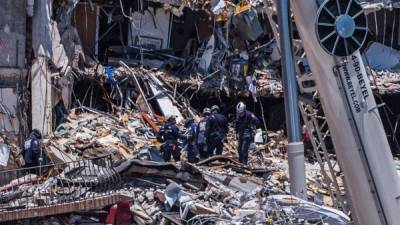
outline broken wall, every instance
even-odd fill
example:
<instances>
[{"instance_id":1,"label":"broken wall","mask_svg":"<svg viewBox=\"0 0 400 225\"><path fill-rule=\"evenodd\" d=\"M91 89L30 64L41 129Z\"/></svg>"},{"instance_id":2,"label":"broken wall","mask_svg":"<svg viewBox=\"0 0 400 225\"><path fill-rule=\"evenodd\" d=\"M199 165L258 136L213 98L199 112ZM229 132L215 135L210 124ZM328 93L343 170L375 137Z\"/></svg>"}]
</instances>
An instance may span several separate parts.
<instances>
[{"instance_id":1,"label":"broken wall","mask_svg":"<svg viewBox=\"0 0 400 225\"><path fill-rule=\"evenodd\" d=\"M16 97L15 88L0 88L0 130L2 130L6 132L7 133L14 133L14 134L18 133L19 127L19 123L17 118L16 117L17 98Z\"/></svg>"},{"instance_id":2,"label":"broken wall","mask_svg":"<svg viewBox=\"0 0 400 225\"><path fill-rule=\"evenodd\" d=\"M145 13L134 12L132 17L133 19L131 27L131 33L129 36L129 41L130 45L137 45L152 49L166 49L171 45L169 44L171 32L170 29L171 13L167 12L161 8L150 8L147 10L143 12Z\"/></svg>"},{"instance_id":3,"label":"broken wall","mask_svg":"<svg viewBox=\"0 0 400 225\"><path fill-rule=\"evenodd\" d=\"M0 67L24 67L25 63L25 46L26 24L26 13L25 0L2 0L0 10Z\"/></svg>"},{"instance_id":4,"label":"broken wall","mask_svg":"<svg viewBox=\"0 0 400 225\"><path fill-rule=\"evenodd\" d=\"M4 131L8 134L15 134L19 133L19 121L17 117L18 105L18 94L21 90L16 87L24 81L25 71L21 69L25 67L25 55L26 33L26 0L2 0L0 10L0 91L0 131Z\"/></svg>"}]
</instances>

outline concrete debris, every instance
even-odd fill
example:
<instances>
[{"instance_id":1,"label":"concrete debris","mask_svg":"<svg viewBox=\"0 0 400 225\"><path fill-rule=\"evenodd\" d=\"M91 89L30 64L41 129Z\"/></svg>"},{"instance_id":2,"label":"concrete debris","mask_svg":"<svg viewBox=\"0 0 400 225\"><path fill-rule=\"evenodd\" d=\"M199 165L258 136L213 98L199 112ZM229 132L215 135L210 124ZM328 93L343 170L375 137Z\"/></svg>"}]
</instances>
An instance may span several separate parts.
<instances>
[{"instance_id":1,"label":"concrete debris","mask_svg":"<svg viewBox=\"0 0 400 225\"><path fill-rule=\"evenodd\" d=\"M180 162L163 162L162 157L147 156L160 154L159 145L156 140L153 129L138 111L125 112L118 115L97 112L86 107L71 110L66 122L59 125L51 137L42 141L50 165L61 165L56 173L55 167L48 167L40 176L29 175L4 183L0 190L2 195L1 210L7 212L16 207L34 210L41 205L54 206L72 201L82 201L90 196L101 196L112 193L124 196L129 199L133 224L182 224L186 221L189 224L205 223L212 220L214 224L277 224L288 224L284 221L299 223L318 224L322 221L332 221L328 224L347 224L350 218L337 211L298 199L292 196L279 196L288 193L287 163L285 159L284 145L287 141L281 132L268 134L269 142L254 145L250 154L249 165L245 166L237 162L235 154L235 138L232 132L228 135L228 143L223 155L216 156L200 161L196 164L187 163L185 158ZM307 163L309 194L309 199L320 204L333 206L328 197L328 187L323 185L321 175L314 163ZM87 221L96 221L96 224L103 224L101 212L92 211L91 216L75 213L64 216L55 216L43 219L37 218L30 219L36 224L63 223L68 220ZM151 113L148 115L157 126L163 124ZM183 129L183 124L177 124Z\"/></svg>"},{"instance_id":2,"label":"concrete debris","mask_svg":"<svg viewBox=\"0 0 400 225\"><path fill-rule=\"evenodd\" d=\"M400 72L400 52L397 50L390 47L377 42L373 42L366 50L364 54L364 60L369 67L370 71L370 76L371 84L372 88L376 89L380 94L395 94L399 92Z\"/></svg>"}]
</instances>

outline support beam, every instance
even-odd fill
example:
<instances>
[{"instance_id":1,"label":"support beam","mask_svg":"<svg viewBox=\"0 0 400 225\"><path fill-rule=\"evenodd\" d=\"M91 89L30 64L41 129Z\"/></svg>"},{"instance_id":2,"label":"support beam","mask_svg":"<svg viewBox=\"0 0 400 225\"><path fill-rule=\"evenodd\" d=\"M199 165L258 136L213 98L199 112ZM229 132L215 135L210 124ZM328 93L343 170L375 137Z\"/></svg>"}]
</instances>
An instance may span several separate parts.
<instances>
[{"instance_id":1,"label":"support beam","mask_svg":"<svg viewBox=\"0 0 400 225\"><path fill-rule=\"evenodd\" d=\"M286 124L289 144L287 146L289 166L290 186L291 194L304 199L306 198L305 172L304 159L304 147L301 139L299 110L297 104L298 97L297 96L297 88L295 68L291 39L290 19L289 0L279 0L277 4L278 17L280 34L280 44L282 57L281 61L285 98L284 96L286 119Z\"/></svg>"},{"instance_id":2,"label":"support beam","mask_svg":"<svg viewBox=\"0 0 400 225\"><path fill-rule=\"evenodd\" d=\"M32 80L31 85L32 95L31 93L32 111L32 129L37 129L42 132L42 135L46 135L50 133L52 129L52 123L51 90L51 74L48 70L48 65L47 60L45 56L39 56L35 61L31 68L31 78ZM38 51L43 53L43 50Z\"/></svg>"},{"instance_id":3,"label":"support beam","mask_svg":"<svg viewBox=\"0 0 400 225\"><path fill-rule=\"evenodd\" d=\"M50 0L35 0L34 15L32 21L32 46L36 58L31 68L31 93L32 101L32 129L37 129L41 131L44 136L50 133L52 129L52 101L51 74L48 68L48 59L50 59L52 55L51 28L51 10Z\"/></svg>"}]
</instances>

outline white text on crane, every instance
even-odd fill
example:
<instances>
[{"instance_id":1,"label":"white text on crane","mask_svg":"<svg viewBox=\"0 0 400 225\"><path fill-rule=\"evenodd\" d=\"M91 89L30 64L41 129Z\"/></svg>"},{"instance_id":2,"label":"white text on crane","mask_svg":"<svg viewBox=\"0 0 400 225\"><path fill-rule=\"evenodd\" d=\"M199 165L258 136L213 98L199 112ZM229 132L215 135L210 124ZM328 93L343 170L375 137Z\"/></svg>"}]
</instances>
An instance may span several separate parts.
<instances>
[{"instance_id":1,"label":"white text on crane","mask_svg":"<svg viewBox=\"0 0 400 225\"><path fill-rule=\"evenodd\" d=\"M345 88L347 97L352 106L354 112L359 113L361 112L361 108L364 107L362 103L366 101L370 94L367 87L367 83L368 81L365 72L364 68L361 67L359 57L352 55L347 58L339 67L339 69L344 88Z\"/></svg>"}]
</instances>

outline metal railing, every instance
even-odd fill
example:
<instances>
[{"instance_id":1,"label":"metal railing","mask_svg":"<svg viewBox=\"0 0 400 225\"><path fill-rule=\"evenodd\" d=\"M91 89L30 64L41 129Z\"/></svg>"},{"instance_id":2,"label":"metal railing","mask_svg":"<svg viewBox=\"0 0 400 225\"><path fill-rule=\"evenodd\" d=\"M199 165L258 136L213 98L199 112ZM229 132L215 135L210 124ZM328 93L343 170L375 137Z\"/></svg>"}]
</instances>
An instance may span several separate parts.
<instances>
[{"instance_id":1,"label":"metal railing","mask_svg":"<svg viewBox=\"0 0 400 225\"><path fill-rule=\"evenodd\" d=\"M28 209L90 199L114 194L115 190L118 186L121 180L119 175L113 168L113 163L110 155L101 157L84 160L55 164L51 164L43 166L10 170L0 171L0 212Z\"/></svg>"}]
</instances>

